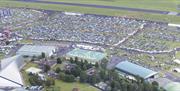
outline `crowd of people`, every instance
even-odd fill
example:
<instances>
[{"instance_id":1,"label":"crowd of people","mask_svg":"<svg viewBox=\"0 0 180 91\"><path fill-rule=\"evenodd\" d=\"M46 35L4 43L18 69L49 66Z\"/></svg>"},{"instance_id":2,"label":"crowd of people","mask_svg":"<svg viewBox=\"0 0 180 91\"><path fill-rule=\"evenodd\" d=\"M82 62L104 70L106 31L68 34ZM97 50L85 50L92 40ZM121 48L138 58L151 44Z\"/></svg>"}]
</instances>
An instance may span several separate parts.
<instances>
[{"instance_id":1,"label":"crowd of people","mask_svg":"<svg viewBox=\"0 0 180 91\"><path fill-rule=\"evenodd\" d=\"M89 14L69 13L53 11L40 10L24 9L8 9L8 12L11 12L11 16L1 17L0 26L10 26L15 27L20 26L23 28L18 28L18 31L15 31L15 33L24 38L28 39L32 39L41 40L39 39L48 40L59 40L79 42L84 42L101 44L110 45L118 44L121 41L128 36L129 36L134 32L138 30L141 30L135 35L134 35L126 40L124 44L116 45L120 47L125 47L141 49L146 50L162 50L169 49L167 44L167 40L169 42L174 41L179 42L180 40L179 33L179 29L177 28L173 29L169 28L167 23L163 23L137 19L121 17L110 16L96 15Z\"/></svg>"},{"instance_id":2,"label":"crowd of people","mask_svg":"<svg viewBox=\"0 0 180 91\"><path fill-rule=\"evenodd\" d=\"M177 43L180 43L180 29L174 27L170 27L165 24L154 24L152 27L152 25L148 28L147 28L141 32L131 38L128 39L128 41L126 41L122 47L128 47L142 50L149 51L162 51L167 50L165 51L171 50L177 47L178 47L179 44Z\"/></svg>"},{"instance_id":3,"label":"crowd of people","mask_svg":"<svg viewBox=\"0 0 180 91\"><path fill-rule=\"evenodd\" d=\"M71 41L86 42L103 44L111 44L109 45L116 43L124 38L124 37L138 29L139 29L142 24L146 23L146 21L143 21L125 18L117 17L100 16L96 15L68 15L64 13L55 13L54 15L48 16L41 21L33 25L35 26L29 27L24 31L17 31L21 34L22 34L34 39L45 39L50 40L48 39L59 40L66 40Z\"/></svg>"}]
</instances>

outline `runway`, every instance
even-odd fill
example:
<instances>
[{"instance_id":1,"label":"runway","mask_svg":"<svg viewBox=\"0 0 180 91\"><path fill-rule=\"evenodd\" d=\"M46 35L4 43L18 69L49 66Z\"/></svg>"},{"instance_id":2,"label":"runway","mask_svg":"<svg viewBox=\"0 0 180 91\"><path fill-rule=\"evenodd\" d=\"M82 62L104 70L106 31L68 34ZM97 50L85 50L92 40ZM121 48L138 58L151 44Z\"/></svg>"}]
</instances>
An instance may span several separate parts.
<instances>
[{"instance_id":1,"label":"runway","mask_svg":"<svg viewBox=\"0 0 180 91\"><path fill-rule=\"evenodd\" d=\"M100 5L91 4L87 4L73 3L59 2L47 1L33 0L18 0L16 1L31 3L37 3L52 4L57 4L61 5L76 6L84 7L99 8L107 9L122 10L128 11L141 12L155 14L169 15L167 14L170 13L170 11L166 11L156 10L146 9L132 8L125 7L115 6ZM175 16L180 16L180 13L179 13Z\"/></svg>"}]
</instances>

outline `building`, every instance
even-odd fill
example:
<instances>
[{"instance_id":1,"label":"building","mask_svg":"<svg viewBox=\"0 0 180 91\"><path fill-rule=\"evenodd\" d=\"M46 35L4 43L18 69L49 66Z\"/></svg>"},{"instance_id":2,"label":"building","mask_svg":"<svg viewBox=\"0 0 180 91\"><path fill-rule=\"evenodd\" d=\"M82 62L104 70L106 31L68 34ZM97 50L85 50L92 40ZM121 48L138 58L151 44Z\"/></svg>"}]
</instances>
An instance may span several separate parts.
<instances>
[{"instance_id":1,"label":"building","mask_svg":"<svg viewBox=\"0 0 180 91\"><path fill-rule=\"evenodd\" d=\"M130 75L130 77L133 76L139 76L144 79L153 78L155 78L157 76L157 72L151 70L138 65L132 63L127 61L122 61L124 62L119 62L121 63L117 64L115 68L120 72L125 75Z\"/></svg>"},{"instance_id":2,"label":"building","mask_svg":"<svg viewBox=\"0 0 180 91\"><path fill-rule=\"evenodd\" d=\"M32 67L28 68L26 71L27 73L38 74L41 72L42 72L42 70L38 68Z\"/></svg>"},{"instance_id":3,"label":"building","mask_svg":"<svg viewBox=\"0 0 180 91\"><path fill-rule=\"evenodd\" d=\"M16 54L26 56L39 56L43 53L45 53L45 55L49 57L50 55L51 57L56 50L56 47L52 46L48 46L36 45L25 45L21 47L16 53Z\"/></svg>"},{"instance_id":4,"label":"building","mask_svg":"<svg viewBox=\"0 0 180 91\"><path fill-rule=\"evenodd\" d=\"M77 57L81 60L82 58L82 60L86 60L90 63L95 64L96 62L100 62L102 59L106 57L106 54L99 52L86 50L77 48L75 49L74 49L66 54L66 58L70 58L70 57L74 58Z\"/></svg>"},{"instance_id":5,"label":"building","mask_svg":"<svg viewBox=\"0 0 180 91\"><path fill-rule=\"evenodd\" d=\"M175 59L174 61L175 63L180 65L180 60L179 59Z\"/></svg>"},{"instance_id":6,"label":"building","mask_svg":"<svg viewBox=\"0 0 180 91\"><path fill-rule=\"evenodd\" d=\"M180 68L173 68L173 71L179 73L180 73Z\"/></svg>"}]
</instances>

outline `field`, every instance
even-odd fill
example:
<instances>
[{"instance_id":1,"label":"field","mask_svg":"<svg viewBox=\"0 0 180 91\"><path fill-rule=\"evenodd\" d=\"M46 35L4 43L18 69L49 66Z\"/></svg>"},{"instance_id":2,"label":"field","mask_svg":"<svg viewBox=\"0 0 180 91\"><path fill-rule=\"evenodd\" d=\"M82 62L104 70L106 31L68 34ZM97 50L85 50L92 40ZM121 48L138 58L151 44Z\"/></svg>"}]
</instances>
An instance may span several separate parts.
<instances>
[{"instance_id":1,"label":"field","mask_svg":"<svg viewBox=\"0 0 180 91\"><path fill-rule=\"evenodd\" d=\"M0 60L3 59L4 55L5 54L0 53Z\"/></svg>"},{"instance_id":2,"label":"field","mask_svg":"<svg viewBox=\"0 0 180 91\"><path fill-rule=\"evenodd\" d=\"M60 11L77 12L84 13L95 14L108 15L115 16L119 16L135 18L150 20L159 21L175 23L180 23L180 17L176 16L162 15L158 14L154 14L139 12L133 12L121 10L106 9L98 8L83 7L83 8L79 6L70 6L64 5L50 4L32 3L21 2L6 0L0 0L0 7L21 7L32 8L39 9L56 10ZM159 10L166 10L177 11L175 3L176 4L180 3L180 1L176 0L172 1L169 0L169 2L167 1L168 3L171 2L170 4L162 3L162 7L160 1L160 0L156 1L159 2L159 3L151 5L147 5L151 0L146 0L144 1L144 5L134 1L131 4L127 1L122 3L119 1L109 1L101 0L103 1L95 0L91 1L83 0L70 0L65 2L70 2L87 3L92 4L96 3L105 5L109 5L120 6L124 5L127 7L136 7L139 5L138 9L139 8L143 8L147 6L148 9L155 9L155 8ZM66 1L64 0L54 0L57 1ZM125 3L127 4L122 4ZM171 7L172 6L174 7Z\"/></svg>"},{"instance_id":3,"label":"field","mask_svg":"<svg viewBox=\"0 0 180 91\"><path fill-rule=\"evenodd\" d=\"M59 91L72 91L73 88L79 88L80 91L98 91L98 89L96 89L96 88L91 86L87 84L77 83L79 82L72 83L68 83L58 80L56 80L55 83L55 87L60 87L61 90Z\"/></svg>"},{"instance_id":4,"label":"field","mask_svg":"<svg viewBox=\"0 0 180 91\"><path fill-rule=\"evenodd\" d=\"M177 52L176 54L176 58L180 59L180 52Z\"/></svg>"},{"instance_id":5,"label":"field","mask_svg":"<svg viewBox=\"0 0 180 91\"><path fill-rule=\"evenodd\" d=\"M180 12L178 9L177 11L177 5L180 4L180 1L178 0L44 0L47 1L63 2L75 3L90 4L106 5L111 6L120 6L134 8L150 9L157 10L172 11Z\"/></svg>"}]
</instances>

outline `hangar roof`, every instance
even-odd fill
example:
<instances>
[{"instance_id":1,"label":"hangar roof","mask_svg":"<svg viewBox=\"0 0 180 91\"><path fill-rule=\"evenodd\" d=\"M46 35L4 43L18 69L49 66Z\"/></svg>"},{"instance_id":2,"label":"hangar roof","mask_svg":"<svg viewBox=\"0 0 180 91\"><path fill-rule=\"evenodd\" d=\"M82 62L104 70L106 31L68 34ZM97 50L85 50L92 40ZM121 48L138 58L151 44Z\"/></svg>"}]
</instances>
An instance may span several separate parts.
<instances>
[{"instance_id":1,"label":"hangar roof","mask_svg":"<svg viewBox=\"0 0 180 91\"><path fill-rule=\"evenodd\" d=\"M146 79L158 73L156 72L151 70L138 65L132 63L127 61L122 61L124 62L120 62L120 63L116 65L116 69L117 69L126 73L133 75L137 75L145 79Z\"/></svg>"}]
</instances>

